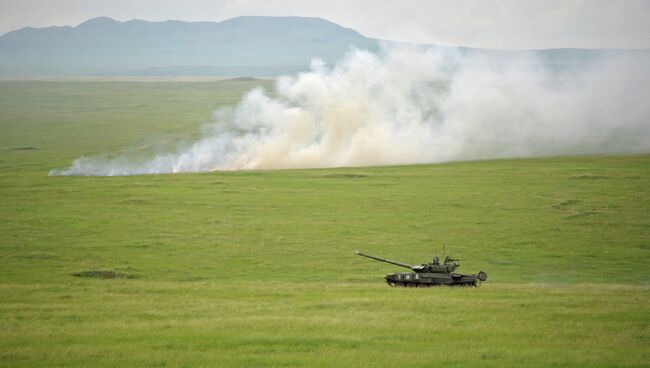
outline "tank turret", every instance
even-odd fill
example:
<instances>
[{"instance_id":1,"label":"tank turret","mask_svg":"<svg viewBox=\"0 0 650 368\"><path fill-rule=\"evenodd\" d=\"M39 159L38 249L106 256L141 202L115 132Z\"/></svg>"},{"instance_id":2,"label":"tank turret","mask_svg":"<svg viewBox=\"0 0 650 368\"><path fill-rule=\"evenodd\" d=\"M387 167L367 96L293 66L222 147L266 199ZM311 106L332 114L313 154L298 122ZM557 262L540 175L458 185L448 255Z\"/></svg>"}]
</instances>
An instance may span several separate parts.
<instances>
[{"instance_id":1,"label":"tank turret","mask_svg":"<svg viewBox=\"0 0 650 368\"><path fill-rule=\"evenodd\" d=\"M410 273L395 273L387 275L385 279L390 286L427 287L441 285L453 285L476 286L481 282L487 280L487 273L481 271L476 274L467 275L459 274L454 272L460 265L459 260L446 256L442 263L434 251L432 262L418 265L411 265L383 258L370 255L355 251L357 255L409 269L414 272Z\"/></svg>"}]
</instances>

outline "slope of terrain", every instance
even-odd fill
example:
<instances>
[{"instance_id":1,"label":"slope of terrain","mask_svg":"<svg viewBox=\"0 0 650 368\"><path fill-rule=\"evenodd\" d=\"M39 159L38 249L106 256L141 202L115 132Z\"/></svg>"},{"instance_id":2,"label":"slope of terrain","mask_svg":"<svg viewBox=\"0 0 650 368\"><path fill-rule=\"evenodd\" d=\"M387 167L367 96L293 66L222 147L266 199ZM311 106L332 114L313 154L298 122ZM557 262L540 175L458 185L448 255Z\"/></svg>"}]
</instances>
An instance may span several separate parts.
<instances>
[{"instance_id":1,"label":"slope of terrain","mask_svg":"<svg viewBox=\"0 0 650 368\"><path fill-rule=\"evenodd\" d=\"M0 366L374 366L430 366L432 362L451 367L482 366L641 367L650 360L650 332L648 268L650 264L650 156L541 158L395 167L239 172L119 177L47 177L47 172L83 154L102 154L130 149L139 154L153 146L176 143L197 133L214 108L236 102L244 91L262 81L225 81L205 82L0 82ZM459 272L487 271L490 279L479 288L389 289L382 277L397 268L353 255L355 249L409 263L425 262L441 245L463 261Z\"/></svg>"}]
</instances>

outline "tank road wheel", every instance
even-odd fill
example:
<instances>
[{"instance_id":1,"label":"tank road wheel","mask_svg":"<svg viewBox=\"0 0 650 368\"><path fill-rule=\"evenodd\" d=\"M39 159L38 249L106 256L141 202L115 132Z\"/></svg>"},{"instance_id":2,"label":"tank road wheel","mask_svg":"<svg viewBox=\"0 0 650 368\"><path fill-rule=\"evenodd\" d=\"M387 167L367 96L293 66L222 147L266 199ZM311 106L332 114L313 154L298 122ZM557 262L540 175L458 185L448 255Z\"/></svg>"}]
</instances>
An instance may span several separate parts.
<instances>
[{"instance_id":1,"label":"tank road wheel","mask_svg":"<svg viewBox=\"0 0 650 368\"><path fill-rule=\"evenodd\" d=\"M395 287L395 282L388 280L387 279L387 284L391 287Z\"/></svg>"},{"instance_id":2,"label":"tank road wheel","mask_svg":"<svg viewBox=\"0 0 650 368\"><path fill-rule=\"evenodd\" d=\"M481 271L477 274L477 278L481 281L483 282L487 280L487 273L483 271Z\"/></svg>"},{"instance_id":3,"label":"tank road wheel","mask_svg":"<svg viewBox=\"0 0 650 368\"><path fill-rule=\"evenodd\" d=\"M405 286L404 283L400 282L395 282L395 286L398 287L403 287Z\"/></svg>"},{"instance_id":4,"label":"tank road wheel","mask_svg":"<svg viewBox=\"0 0 650 368\"><path fill-rule=\"evenodd\" d=\"M416 284L414 283L407 283L407 287L412 288L416 287Z\"/></svg>"}]
</instances>

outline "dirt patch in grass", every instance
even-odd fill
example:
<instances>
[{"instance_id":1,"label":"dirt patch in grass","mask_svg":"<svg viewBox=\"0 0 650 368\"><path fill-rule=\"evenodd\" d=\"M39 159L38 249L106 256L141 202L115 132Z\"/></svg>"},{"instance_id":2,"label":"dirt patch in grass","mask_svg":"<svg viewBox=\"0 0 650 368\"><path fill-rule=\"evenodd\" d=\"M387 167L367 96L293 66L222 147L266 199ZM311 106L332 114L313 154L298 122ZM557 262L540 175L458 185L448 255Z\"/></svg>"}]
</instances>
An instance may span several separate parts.
<instances>
[{"instance_id":1,"label":"dirt patch in grass","mask_svg":"<svg viewBox=\"0 0 650 368\"><path fill-rule=\"evenodd\" d=\"M129 198L125 199L121 199L115 203L121 204L132 205L148 205L153 203L150 199L140 198Z\"/></svg>"},{"instance_id":2,"label":"dirt patch in grass","mask_svg":"<svg viewBox=\"0 0 650 368\"><path fill-rule=\"evenodd\" d=\"M29 151L38 149L36 147L28 146L20 146L18 147L10 147L0 148L0 151Z\"/></svg>"},{"instance_id":3,"label":"dirt patch in grass","mask_svg":"<svg viewBox=\"0 0 650 368\"><path fill-rule=\"evenodd\" d=\"M559 202L552 206L553 207L558 209L562 209L578 203L580 201L576 200L571 199L567 200L564 200Z\"/></svg>"},{"instance_id":4,"label":"dirt patch in grass","mask_svg":"<svg viewBox=\"0 0 650 368\"><path fill-rule=\"evenodd\" d=\"M50 259L54 259L58 258L57 256L52 254L46 253L31 253L33 254L20 255L16 256L17 258L24 259L43 259L45 260Z\"/></svg>"},{"instance_id":5,"label":"dirt patch in grass","mask_svg":"<svg viewBox=\"0 0 650 368\"><path fill-rule=\"evenodd\" d=\"M103 279L132 279L137 277L135 275L131 274L122 273L110 270L88 270L86 271L76 272L71 274L72 276L77 277L81 277Z\"/></svg>"}]
</instances>

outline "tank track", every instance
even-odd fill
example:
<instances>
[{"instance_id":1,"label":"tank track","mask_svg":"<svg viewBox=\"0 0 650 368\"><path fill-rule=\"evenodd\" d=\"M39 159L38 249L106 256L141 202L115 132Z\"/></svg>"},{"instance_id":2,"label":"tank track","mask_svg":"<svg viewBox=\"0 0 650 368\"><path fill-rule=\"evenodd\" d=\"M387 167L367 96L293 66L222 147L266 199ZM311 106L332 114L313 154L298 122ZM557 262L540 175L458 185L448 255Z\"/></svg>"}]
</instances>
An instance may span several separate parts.
<instances>
[{"instance_id":1,"label":"tank track","mask_svg":"<svg viewBox=\"0 0 650 368\"><path fill-rule=\"evenodd\" d=\"M467 287L477 287L479 283L475 282L460 283L446 284L420 283L406 282L397 282L387 281L387 284L392 287L423 288L427 288L445 286L449 286L456 287L460 286Z\"/></svg>"}]
</instances>

